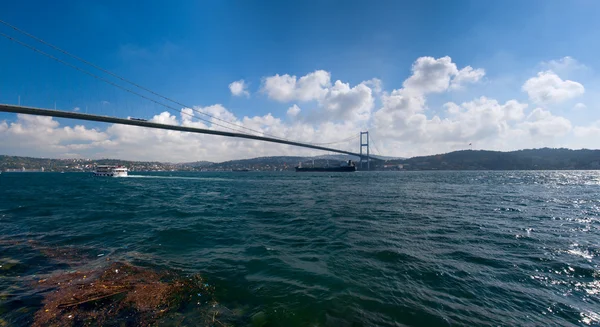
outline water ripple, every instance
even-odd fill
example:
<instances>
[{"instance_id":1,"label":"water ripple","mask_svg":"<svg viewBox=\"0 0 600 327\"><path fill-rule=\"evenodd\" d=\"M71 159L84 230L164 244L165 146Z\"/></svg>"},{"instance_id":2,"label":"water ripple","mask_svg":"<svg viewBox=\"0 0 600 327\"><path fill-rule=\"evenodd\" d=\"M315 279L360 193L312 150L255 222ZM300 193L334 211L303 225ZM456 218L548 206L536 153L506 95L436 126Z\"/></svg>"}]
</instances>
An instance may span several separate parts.
<instances>
[{"instance_id":1,"label":"water ripple","mask_svg":"<svg viewBox=\"0 0 600 327\"><path fill-rule=\"evenodd\" d=\"M272 326L495 326L502 325L573 326L600 325L600 179L600 173L591 171L525 172L396 172L341 174L335 178L314 174L274 173L161 173L118 179L97 179L85 174L1 174L0 179L0 284L0 316L11 325L24 326L30 324L29 316L40 307L40 297L22 281L66 267L70 263L43 255L39 245L72 251L71 260L103 260L108 256L147 266L165 267L204 275L215 284L220 301L250 319L261 312Z\"/></svg>"}]
</instances>

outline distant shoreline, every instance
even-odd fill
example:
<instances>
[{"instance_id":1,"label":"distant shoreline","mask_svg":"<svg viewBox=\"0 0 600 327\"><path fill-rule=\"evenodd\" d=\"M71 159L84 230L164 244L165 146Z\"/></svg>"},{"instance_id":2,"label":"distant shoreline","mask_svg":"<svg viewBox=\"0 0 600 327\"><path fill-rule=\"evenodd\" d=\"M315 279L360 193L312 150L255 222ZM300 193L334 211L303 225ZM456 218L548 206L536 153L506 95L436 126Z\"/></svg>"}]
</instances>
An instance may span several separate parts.
<instances>
[{"instance_id":1,"label":"distant shoreline","mask_svg":"<svg viewBox=\"0 0 600 327\"><path fill-rule=\"evenodd\" d=\"M541 148L505 152L481 150L463 150L442 154L409 158L403 158L383 160L372 160L370 164L371 170L384 171L388 170L409 171L495 171L504 170L508 171L525 170L600 170L600 150L590 150L584 149L578 150ZM227 171L245 169L252 171L291 171L301 162L303 166L309 167L313 165L317 167L334 166L349 160L355 161L359 170L366 170L366 164L362 167L358 165L357 158L344 155L337 155L310 157L294 156L281 156L263 157L226 161L218 163L206 161L201 161L185 163L170 163L113 159L50 159L0 155L0 171L15 170L58 172L93 171L94 167L101 164L123 165L135 172L180 171L184 172L195 171Z\"/></svg>"}]
</instances>

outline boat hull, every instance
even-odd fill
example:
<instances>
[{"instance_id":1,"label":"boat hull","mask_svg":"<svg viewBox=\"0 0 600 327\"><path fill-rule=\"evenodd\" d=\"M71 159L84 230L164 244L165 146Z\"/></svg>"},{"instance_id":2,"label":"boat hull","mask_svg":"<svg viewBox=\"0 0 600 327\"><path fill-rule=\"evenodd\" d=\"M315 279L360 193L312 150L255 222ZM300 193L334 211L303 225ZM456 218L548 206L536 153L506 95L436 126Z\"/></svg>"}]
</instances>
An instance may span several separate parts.
<instances>
[{"instance_id":1,"label":"boat hull","mask_svg":"<svg viewBox=\"0 0 600 327\"><path fill-rule=\"evenodd\" d=\"M103 177L127 177L127 172L94 172L94 176Z\"/></svg>"}]
</instances>

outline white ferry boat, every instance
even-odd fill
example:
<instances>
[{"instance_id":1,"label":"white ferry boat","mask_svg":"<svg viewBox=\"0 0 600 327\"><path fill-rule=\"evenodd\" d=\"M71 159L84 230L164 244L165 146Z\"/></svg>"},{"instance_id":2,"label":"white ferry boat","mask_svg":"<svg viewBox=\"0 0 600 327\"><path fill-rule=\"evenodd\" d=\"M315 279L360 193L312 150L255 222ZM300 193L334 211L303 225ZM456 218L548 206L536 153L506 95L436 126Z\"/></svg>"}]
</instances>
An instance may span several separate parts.
<instances>
[{"instance_id":1,"label":"white ferry boat","mask_svg":"<svg viewBox=\"0 0 600 327\"><path fill-rule=\"evenodd\" d=\"M100 165L98 165L94 173L94 176L115 177L126 177L128 172L127 168L122 166Z\"/></svg>"}]
</instances>

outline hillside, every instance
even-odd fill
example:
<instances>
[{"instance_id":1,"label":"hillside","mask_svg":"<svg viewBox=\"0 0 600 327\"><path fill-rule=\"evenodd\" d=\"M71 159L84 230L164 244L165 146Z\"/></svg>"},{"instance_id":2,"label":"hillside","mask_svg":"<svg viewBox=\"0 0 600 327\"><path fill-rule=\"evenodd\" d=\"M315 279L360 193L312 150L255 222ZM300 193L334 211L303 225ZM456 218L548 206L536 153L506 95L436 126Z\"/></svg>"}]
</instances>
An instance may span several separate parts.
<instances>
[{"instance_id":1,"label":"hillside","mask_svg":"<svg viewBox=\"0 0 600 327\"><path fill-rule=\"evenodd\" d=\"M46 171L50 172L55 171L92 171L95 165L123 165L134 171L171 170L185 170L185 167L179 164L164 163L156 162L132 161L113 159L100 159L96 160L88 159L60 159L38 158L0 155L0 171Z\"/></svg>"},{"instance_id":2,"label":"hillside","mask_svg":"<svg viewBox=\"0 0 600 327\"><path fill-rule=\"evenodd\" d=\"M243 169L268 171L275 170L293 170L298 163L310 164L314 161L316 165L338 165L343 161L348 160L346 156L330 158L328 156L312 157L286 156L262 157L249 159L235 160L216 163L205 161L200 161L184 163L171 163L131 161L116 159L54 159L10 156L0 155L0 171L44 171L48 172L57 171L92 171L96 165L120 165L128 167L132 171L228 171L234 169Z\"/></svg>"},{"instance_id":3,"label":"hillside","mask_svg":"<svg viewBox=\"0 0 600 327\"><path fill-rule=\"evenodd\" d=\"M372 161L371 170L529 170L600 169L600 150L577 150L542 148L506 152L479 150L475 151L469 150L457 151L444 154L383 161ZM123 165L134 171L226 171L234 169L243 169L269 171L276 170L292 170L301 162L306 166L324 166L328 165L333 166L354 158L342 155L329 155L313 157L285 156L262 157L249 159L227 161L219 163L201 161L186 163L170 163L131 161L112 159L56 159L4 156L0 155L0 171L22 170L31 171L63 171L91 171L96 164L108 164Z\"/></svg>"},{"instance_id":4,"label":"hillside","mask_svg":"<svg viewBox=\"0 0 600 327\"><path fill-rule=\"evenodd\" d=\"M600 169L600 150L579 150L542 148L543 149L531 149L508 152L477 150L479 151L468 150L458 151L438 155L419 157L415 157L405 160L393 161L404 165L403 169L416 170L429 170L433 169L442 170L543 170L582 169Z\"/></svg>"}]
</instances>

